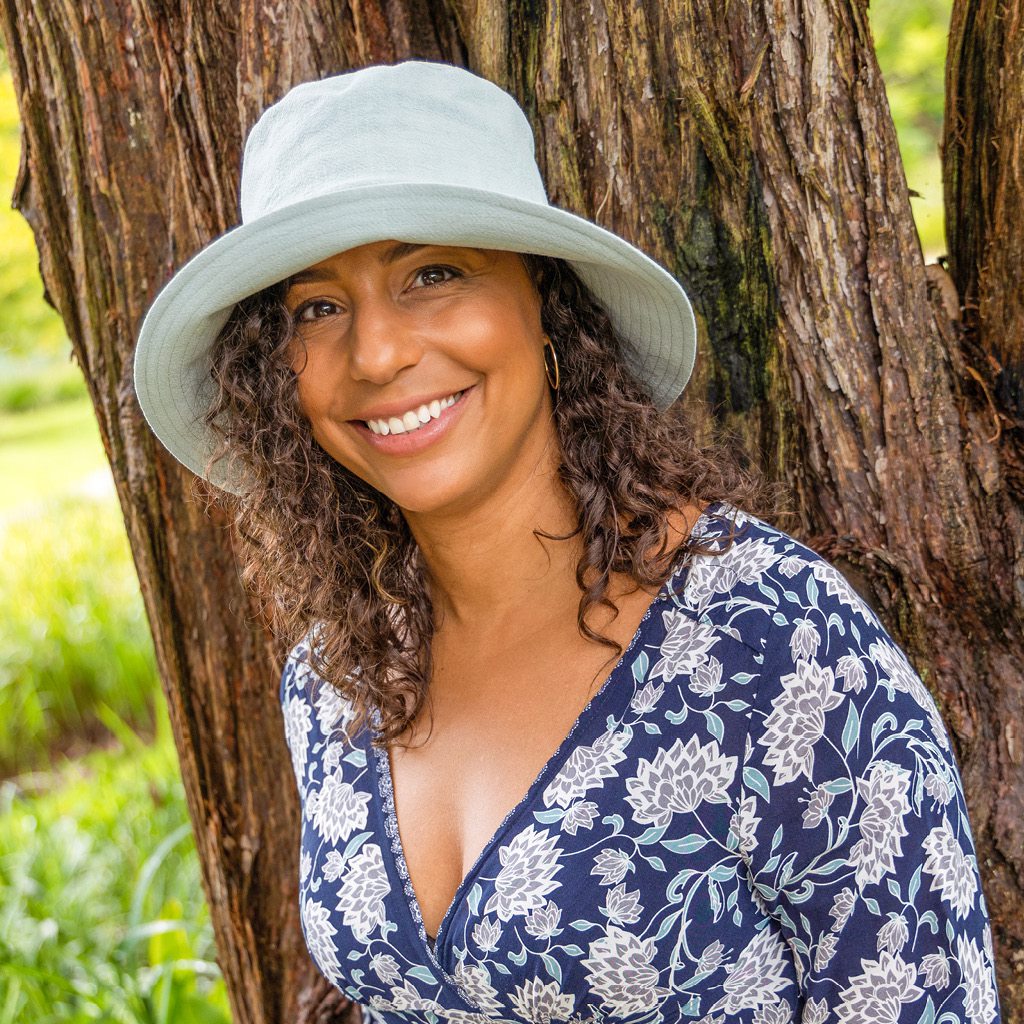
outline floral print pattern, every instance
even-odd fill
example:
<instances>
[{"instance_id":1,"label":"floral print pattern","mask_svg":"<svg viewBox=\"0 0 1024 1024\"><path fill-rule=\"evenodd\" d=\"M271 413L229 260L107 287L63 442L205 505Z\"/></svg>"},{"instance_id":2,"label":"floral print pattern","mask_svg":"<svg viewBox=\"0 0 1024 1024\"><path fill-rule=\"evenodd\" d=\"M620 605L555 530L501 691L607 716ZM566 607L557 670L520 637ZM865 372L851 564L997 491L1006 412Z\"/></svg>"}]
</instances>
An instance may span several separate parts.
<instances>
[{"instance_id":1,"label":"floral print pattern","mask_svg":"<svg viewBox=\"0 0 1024 1024\"><path fill-rule=\"evenodd\" d=\"M512 808L466 875L432 942L426 934L401 847L387 754L370 746L372 723L353 735L351 708L309 667L310 637L293 650L284 669L280 693L285 735L303 809L300 858L300 918L309 953L323 974L378 1024L406 1021L421 1024L614 1024L919 1024L999 1024L990 927L960 776L944 724L927 688L871 610L833 566L780 530L723 503L707 509L694 530L723 551L681 564L655 600L621 659L517 806ZM731 524L739 531L731 546L724 541Z\"/></svg>"}]
</instances>

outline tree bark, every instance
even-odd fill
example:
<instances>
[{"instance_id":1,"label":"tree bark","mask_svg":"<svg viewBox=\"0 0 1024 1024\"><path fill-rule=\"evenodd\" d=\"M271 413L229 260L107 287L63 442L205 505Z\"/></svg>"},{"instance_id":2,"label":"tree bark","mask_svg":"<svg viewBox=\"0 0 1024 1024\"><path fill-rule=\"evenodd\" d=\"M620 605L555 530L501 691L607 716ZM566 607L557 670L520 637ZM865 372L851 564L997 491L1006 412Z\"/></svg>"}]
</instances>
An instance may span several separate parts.
<instances>
[{"instance_id":1,"label":"tree bark","mask_svg":"<svg viewBox=\"0 0 1024 1024\"><path fill-rule=\"evenodd\" d=\"M131 351L142 313L174 269L203 244L235 222L240 142L261 110L296 82L368 63L420 57L464 64L516 93L531 118L551 199L631 239L673 270L697 304L702 351L685 401L706 407L703 429L727 427L792 495L793 516L779 524L831 559L872 603L929 685L953 736L965 784L995 938L1005 1022L1024 1021L1019 950L1024 947L1024 749L1021 678L1024 539L1022 516L1020 293L1011 274L1020 261L1020 84L1018 0L994 8L958 0L949 65L950 109L963 112L945 146L951 274L922 262L895 136L862 5L856 0L721 4L703 0L642 0L638 3L402 0L196 5L124 0L2 0L4 27L23 116L25 153L14 200L36 231L48 293L63 316L96 405L142 584L179 753L222 965L237 1021L329 1021L344 1015L343 1002L314 971L302 944L296 909L297 808L275 700L278 658L238 585L228 532L190 494L190 478L147 433L131 388ZM994 32L1008 61L986 86L983 73Z\"/></svg>"}]
</instances>

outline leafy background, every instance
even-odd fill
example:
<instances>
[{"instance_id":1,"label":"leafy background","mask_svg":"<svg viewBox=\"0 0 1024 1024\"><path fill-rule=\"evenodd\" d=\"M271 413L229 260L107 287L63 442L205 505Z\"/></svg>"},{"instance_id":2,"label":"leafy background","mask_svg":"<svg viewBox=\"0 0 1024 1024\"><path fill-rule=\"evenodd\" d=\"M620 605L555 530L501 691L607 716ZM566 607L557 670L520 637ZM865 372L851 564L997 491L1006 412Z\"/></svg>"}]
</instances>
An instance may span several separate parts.
<instances>
[{"instance_id":1,"label":"leafy background","mask_svg":"<svg viewBox=\"0 0 1024 1024\"><path fill-rule=\"evenodd\" d=\"M0 771L0 1023L173 1022L224 1024L231 1019L215 953L178 767L131 556L90 403L59 317L44 303L33 236L21 216L0 202L0 532ZM951 0L874 0L869 14L899 140L923 253L930 262L945 252L938 141L943 119L944 63ZM0 195L12 195L20 149L16 102L6 60L0 51Z\"/></svg>"}]
</instances>

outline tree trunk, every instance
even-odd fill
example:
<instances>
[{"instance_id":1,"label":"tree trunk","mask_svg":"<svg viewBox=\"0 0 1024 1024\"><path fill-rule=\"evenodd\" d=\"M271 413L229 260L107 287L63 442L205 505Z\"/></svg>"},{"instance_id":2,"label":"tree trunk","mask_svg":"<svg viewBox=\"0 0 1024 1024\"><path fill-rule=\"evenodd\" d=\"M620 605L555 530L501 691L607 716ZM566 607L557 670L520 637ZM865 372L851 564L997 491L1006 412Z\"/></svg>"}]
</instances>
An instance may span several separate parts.
<instances>
[{"instance_id":1,"label":"tree trunk","mask_svg":"<svg viewBox=\"0 0 1024 1024\"><path fill-rule=\"evenodd\" d=\"M1011 302L1013 254L1020 256L1021 226L1012 222L1012 160L1021 147L1020 110L986 131L999 145L975 145L974 127L999 120L999 97L1020 88L1020 53L979 97L979 82L956 68L984 67L982 24L970 2L957 9L962 34L950 56L950 105L972 96L966 131L945 147L953 277L922 263L899 153L862 5L848 0L719 5L706 0L506 4L496 0L410 0L200 5L121 0L2 0L5 31L23 117L25 153L14 200L36 231L48 293L62 314L91 389L141 579L179 751L220 957L237 1022L328 1021L343 1015L342 1002L315 972L302 945L296 906L297 807L276 704L276 652L239 589L228 532L190 496L190 478L147 433L131 387L132 342L147 305L177 265L235 221L240 142L261 110L296 82L361 65L413 56L464 64L516 93L533 120L550 199L630 238L678 274L702 319L701 354L685 401L708 404L706 425L732 428L792 494L793 518L779 523L835 562L880 613L935 695L957 745L996 942L1005 1022L1024 1021L1024 994L1012 952L1024 947L1024 780L1022 776L1022 530L1020 294ZM957 288L988 317L960 316ZM1000 7L1005 24L1020 20L1020 0Z\"/></svg>"}]
</instances>

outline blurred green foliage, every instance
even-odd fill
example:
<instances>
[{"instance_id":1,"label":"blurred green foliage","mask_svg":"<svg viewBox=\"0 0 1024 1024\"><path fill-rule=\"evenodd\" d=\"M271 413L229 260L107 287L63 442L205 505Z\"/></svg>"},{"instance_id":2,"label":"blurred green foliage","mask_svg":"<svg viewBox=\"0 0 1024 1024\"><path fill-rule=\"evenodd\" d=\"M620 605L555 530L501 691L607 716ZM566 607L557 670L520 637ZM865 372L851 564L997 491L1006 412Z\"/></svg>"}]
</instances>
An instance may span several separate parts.
<instances>
[{"instance_id":1,"label":"blurred green foliage","mask_svg":"<svg viewBox=\"0 0 1024 1024\"><path fill-rule=\"evenodd\" d=\"M946 252L942 198L941 164L938 148L944 117L944 72L952 0L911 0L905 3L894 0L877 1L869 6L869 18L879 64L883 73L888 101L897 133L909 190L919 193L919 197L911 196L911 203L926 261Z\"/></svg>"},{"instance_id":2,"label":"blurred green foliage","mask_svg":"<svg viewBox=\"0 0 1024 1024\"><path fill-rule=\"evenodd\" d=\"M218 966L166 710L160 710L155 743L144 743L112 715L108 719L122 741L120 752L94 752L44 776L24 776L0 785L0 1024L85 1024L101 1020L121 1024L228 1024L232 1020Z\"/></svg>"},{"instance_id":3,"label":"blurred green foliage","mask_svg":"<svg viewBox=\"0 0 1024 1024\"><path fill-rule=\"evenodd\" d=\"M74 400L13 413L0 413L0 479L7 483L0 491L0 522L13 515L39 514L39 503L71 493L113 493L113 485L92 406L88 399L80 397ZM117 507L112 505L109 511L118 527L121 521Z\"/></svg>"},{"instance_id":4,"label":"blurred green foliage","mask_svg":"<svg viewBox=\"0 0 1024 1024\"><path fill-rule=\"evenodd\" d=\"M97 716L107 707L142 729L150 729L156 695L154 654L124 528L114 500L72 497L44 506L44 512L7 520L0 535L0 620L5 623L0 653L0 776L45 764L49 750L59 737L96 732Z\"/></svg>"},{"instance_id":5,"label":"blurred green foliage","mask_svg":"<svg viewBox=\"0 0 1024 1024\"><path fill-rule=\"evenodd\" d=\"M70 363L70 347L60 316L43 300L43 290L34 238L26 220L9 205L19 165L20 143L17 108L11 75L4 64L0 77L0 193L4 197L0 205L0 309L0 410L18 410L85 394L85 386L80 370Z\"/></svg>"}]
</instances>

